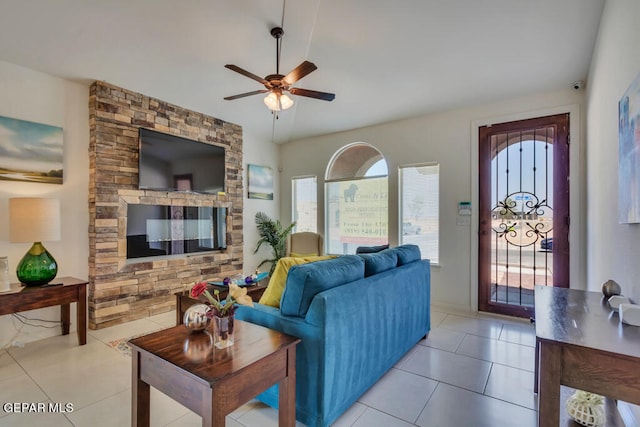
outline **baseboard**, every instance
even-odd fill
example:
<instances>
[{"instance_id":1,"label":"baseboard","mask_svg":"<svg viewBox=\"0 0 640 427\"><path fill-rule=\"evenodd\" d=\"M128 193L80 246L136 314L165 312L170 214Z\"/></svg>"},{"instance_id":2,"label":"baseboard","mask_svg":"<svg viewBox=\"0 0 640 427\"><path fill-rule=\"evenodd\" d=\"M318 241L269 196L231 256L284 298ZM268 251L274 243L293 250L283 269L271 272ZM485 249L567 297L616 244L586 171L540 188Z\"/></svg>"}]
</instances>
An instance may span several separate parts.
<instances>
[{"instance_id":1,"label":"baseboard","mask_svg":"<svg viewBox=\"0 0 640 427\"><path fill-rule=\"evenodd\" d=\"M636 426L640 425L638 421L640 418L640 406L635 405L622 401L618 401L617 407L618 411L626 426Z\"/></svg>"}]
</instances>

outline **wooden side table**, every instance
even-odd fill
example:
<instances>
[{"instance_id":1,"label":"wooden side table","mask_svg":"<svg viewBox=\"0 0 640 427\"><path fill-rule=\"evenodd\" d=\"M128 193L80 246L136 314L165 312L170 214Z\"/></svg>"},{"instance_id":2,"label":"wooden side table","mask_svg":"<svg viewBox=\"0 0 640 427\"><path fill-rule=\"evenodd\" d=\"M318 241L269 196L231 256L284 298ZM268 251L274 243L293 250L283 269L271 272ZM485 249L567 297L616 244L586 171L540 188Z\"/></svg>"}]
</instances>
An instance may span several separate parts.
<instances>
[{"instance_id":1,"label":"wooden side table","mask_svg":"<svg viewBox=\"0 0 640 427\"><path fill-rule=\"evenodd\" d=\"M613 312L601 293L536 285L535 292L536 335L537 339L535 381L538 381L539 427L554 427L559 426L561 385L596 393L611 398L640 405L640 384L637 373L640 368L640 328L620 323L618 314Z\"/></svg>"},{"instance_id":2,"label":"wooden side table","mask_svg":"<svg viewBox=\"0 0 640 427\"><path fill-rule=\"evenodd\" d=\"M129 341L132 351L132 426L148 427L150 423L150 390L151 386L177 401L202 417L202 426L225 427L225 416L276 383L279 384L279 427L294 427L296 423L295 416L295 387L296 383L295 364L296 346L300 339L257 325L235 319L234 345L224 349L214 347L212 336L207 332L189 334L185 327L180 325Z\"/></svg>"},{"instance_id":3,"label":"wooden side table","mask_svg":"<svg viewBox=\"0 0 640 427\"><path fill-rule=\"evenodd\" d=\"M57 277L50 283L59 285L53 286L49 285L29 287L24 287L19 283L11 284L12 289L22 289L16 292L0 294L0 316L25 311L59 305L61 306L62 335L68 335L70 327L70 303L77 302L77 333L79 345L86 345L87 303L86 286L89 282L72 277Z\"/></svg>"},{"instance_id":4,"label":"wooden side table","mask_svg":"<svg viewBox=\"0 0 640 427\"><path fill-rule=\"evenodd\" d=\"M190 297L189 291L185 291L174 294L176 295L176 325L182 325L185 311L194 304L203 303L203 300L194 299ZM269 277L266 277L255 284L251 286L247 286L247 295L251 296L251 297L254 302L258 302L268 285L269 281ZM228 287L212 285L209 285L208 290L213 296L213 290L217 290L221 293L219 295L221 299L226 298L228 293Z\"/></svg>"}]
</instances>

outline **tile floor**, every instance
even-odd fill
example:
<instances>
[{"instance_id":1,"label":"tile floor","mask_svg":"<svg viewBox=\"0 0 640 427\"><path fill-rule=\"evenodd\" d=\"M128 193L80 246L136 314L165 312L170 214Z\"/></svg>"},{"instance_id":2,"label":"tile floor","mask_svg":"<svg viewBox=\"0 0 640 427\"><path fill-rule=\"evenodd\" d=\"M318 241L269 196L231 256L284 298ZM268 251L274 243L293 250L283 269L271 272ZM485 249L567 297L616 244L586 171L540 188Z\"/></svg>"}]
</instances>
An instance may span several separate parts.
<instances>
[{"instance_id":1,"label":"tile floor","mask_svg":"<svg viewBox=\"0 0 640 427\"><path fill-rule=\"evenodd\" d=\"M339 427L470 426L508 426L527 427L536 425L536 399L532 392L533 380L535 332L533 326L523 321L472 313L458 312L432 307L432 330L428 339L419 343L345 413L333 426ZM89 333L87 345L77 347L76 334L54 337L0 351L0 402L38 402L73 403L73 412L52 414L0 412L0 426L123 426L130 425L131 360L107 345L110 341L160 329L174 325L176 315L172 312ZM151 426L181 427L202 425L199 417L152 388L151 401ZM227 417L227 427L264 427L277 426L277 412L256 401L251 401Z\"/></svg>"}]
</instances>

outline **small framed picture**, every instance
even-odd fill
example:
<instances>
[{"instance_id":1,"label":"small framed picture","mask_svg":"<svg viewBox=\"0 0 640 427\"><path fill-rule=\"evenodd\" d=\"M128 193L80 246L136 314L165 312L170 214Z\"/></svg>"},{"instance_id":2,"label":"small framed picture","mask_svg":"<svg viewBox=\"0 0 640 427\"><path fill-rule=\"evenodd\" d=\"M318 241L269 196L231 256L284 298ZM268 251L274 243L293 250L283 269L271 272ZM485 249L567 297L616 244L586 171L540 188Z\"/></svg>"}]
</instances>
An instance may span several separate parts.
<instances>
[{"instance_id":1,"label":"small framed picture","mask_svg":"<svg viewBox=\"0 0 640 427\"><path fill-rule=\"evenodd\" d=\"M273 200L273 172L272 167L248 164L248 198L253 199Z\"/></svg>"},{"instance_id":2,"label":"small framed picture","mask_svg":"<svg viewBox=\"0 0 640 427\"><path fill-rule=\"evenodd\" d=\"M63 128L0 116L0 180L21 181L40 183L63 184Z\"/></svg>"}]
</instances>

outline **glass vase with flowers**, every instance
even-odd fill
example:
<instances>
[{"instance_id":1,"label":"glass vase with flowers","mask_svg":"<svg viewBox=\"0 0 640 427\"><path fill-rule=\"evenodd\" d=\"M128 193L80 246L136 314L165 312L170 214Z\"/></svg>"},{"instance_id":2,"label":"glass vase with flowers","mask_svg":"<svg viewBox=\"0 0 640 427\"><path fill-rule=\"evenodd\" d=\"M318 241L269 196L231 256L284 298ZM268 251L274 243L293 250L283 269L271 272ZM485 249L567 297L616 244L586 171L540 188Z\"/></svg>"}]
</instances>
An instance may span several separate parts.
<instances>
[{"instance_id":1,"label":"glass vase with flowers","mask_svg":"<svg viewBox=\"0 0 640 427\"><path fill-rule=\"evenodd\" d=\"M252 298L247 295L247 289L239 286L233 283L228 283L229 291L226 299L221 300L219 294L219 290L215 289L213 295L209 292L207 282L198 282L191 288L190 295L193 298L199 298L204 295L204 302L210 307L206 315L213 320L214 330L213 328L214 344L217 348L225 348L233 345L234 341L233 331L234 321L234 314L238 304L242 305L253 306Z\"/></svg>"}]
</instances>

